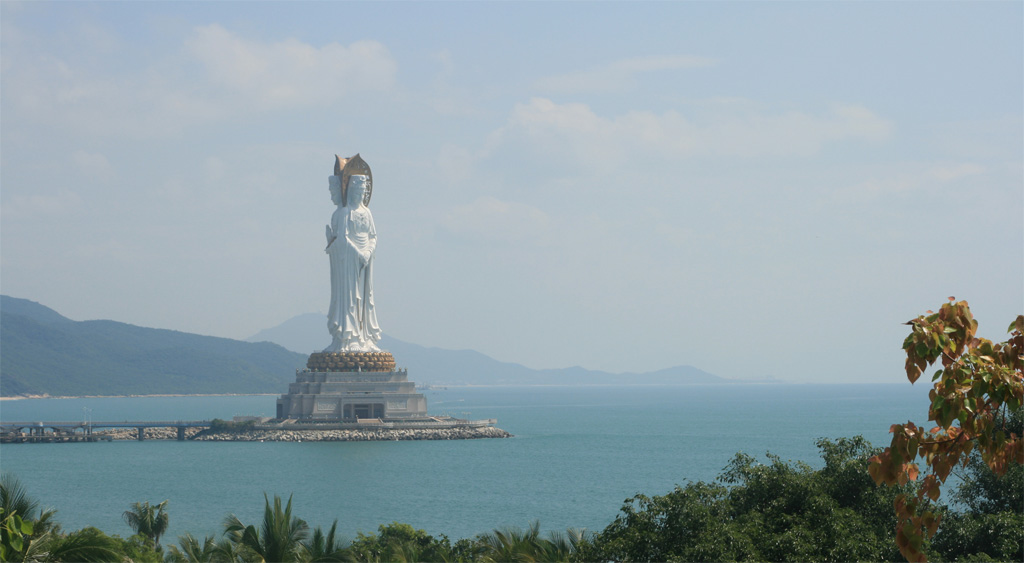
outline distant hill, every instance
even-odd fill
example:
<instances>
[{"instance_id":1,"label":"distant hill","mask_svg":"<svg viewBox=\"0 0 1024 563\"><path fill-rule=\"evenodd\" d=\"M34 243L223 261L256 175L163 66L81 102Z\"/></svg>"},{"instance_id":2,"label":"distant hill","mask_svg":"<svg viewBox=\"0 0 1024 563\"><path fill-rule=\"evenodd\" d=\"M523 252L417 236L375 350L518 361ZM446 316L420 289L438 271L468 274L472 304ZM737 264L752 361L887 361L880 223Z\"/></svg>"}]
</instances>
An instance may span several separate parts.
<instances>
[{"instance_id":1,"label":"distant hill","mask_svg":"<svg viewBox=\"0 0 1024 563\"><path fill-rule=\"evenodd\" d=\"M73 321L38 303L0 295L0 396L12 396L34 394L77 395L248 393L283 393L294 379L295 369L305 366L306 357L269 342L252 343L162 329L146 328L107 320Z\"/></svg>"},{"instance_id":2,"label":"distant hill","mask_svg":"<svg viewBox=\"0 0 1024 563\"><path fill-rule=\"evenodd\" d=\"M300 315L243 341L144 327L106 320L74 321L37 302L0 295L0 396L39 395L63 396L92 395L244 393L285 393L296 369L304 367L308 353L329 345L325 316L317 314ZM421 384L452 385L693 384L707 384L732 382L690 366L678 366L654 372L615 374L578 367L534 370L519 364L498 361L476 351L429 348L385 336L381 346L394 354L399 366L409 368L411 380Z\"/></svg>"},{"instance_id":3,"label":"distant hill","mask_svg":"<svg viewBox=\"0 0 1024 563\"><path fill-rule=\"evenodd\" d=\"M395 356L397 364L410 370L409 378L421 384L446 385L543 385L608 384L708 384L733 382L691 366L677 366L653 372L616 374L577 367L535 370L519 364L498 361L473 350L451 350L425 347L397 340L385 334L381 346ZM294 317L274 327L261 331L245 340L252 342L270 341L297 352L309 353L324 348L331 343L326 327L326 315L309 313Z\"/></svg>"},{"instance_id":4,"label":"distant hill","mask_svg":"<svg viewBox=\"0 0 1024 563\"><path fill-rule=\"evenodd\" d=\"M294 352L307 354L324 349L331 343L331 338L327 330L327 318L326 314L308 313L291 318L274 327L262 330L250 337L244 340L248 342L259 342L263 341L272 342Z\"/></svg>"}]
</instances>

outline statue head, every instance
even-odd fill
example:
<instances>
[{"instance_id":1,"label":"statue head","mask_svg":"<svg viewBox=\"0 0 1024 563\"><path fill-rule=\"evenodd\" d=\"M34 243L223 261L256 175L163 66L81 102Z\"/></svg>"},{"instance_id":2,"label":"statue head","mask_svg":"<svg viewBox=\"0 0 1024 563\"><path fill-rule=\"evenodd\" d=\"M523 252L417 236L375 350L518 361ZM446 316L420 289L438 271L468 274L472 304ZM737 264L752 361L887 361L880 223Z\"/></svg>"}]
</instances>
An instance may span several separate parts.
<instances>
[{"instance_id":1,"label":"statue head","mask_svg":"<svg viewBox=\"0 0 1024 563\"><path fill-rule=\"evenodd\" d=\"M370 180L368 175L352 175L348 177L347 195L348 199L347 204L349 207L356 208L360 207L364 202L364 197L370 186Z\"/></svg>"},{"instance_id":2,"label":"statue head","mask_svg":"<svg viewBox=\"0 0 1024 563\"><path fill-rule=\"evenodd\" d=\"M329 177L329 188L332 202L336 205L342 205L343 201L342 196L342 191L341 176L333 175Z\"/></svg>"},{"instance_id":3,"label":"statue head","mask_svg":"<svg viewBox=\"0 0 1024 563\"><path fill-rule=\"evenodd\" d=\"M372 172L367 163L363 160L358 153L354 156L349 158L343 159L336 155L335 170L335 176L340 177L341 189L341 197L342 205L347 205L350 200L347 193L350 177L358 175L362 175L367 177L365 193L363 203L368 206L369 204L372 192Z\"/></svg>"}]
</instances>

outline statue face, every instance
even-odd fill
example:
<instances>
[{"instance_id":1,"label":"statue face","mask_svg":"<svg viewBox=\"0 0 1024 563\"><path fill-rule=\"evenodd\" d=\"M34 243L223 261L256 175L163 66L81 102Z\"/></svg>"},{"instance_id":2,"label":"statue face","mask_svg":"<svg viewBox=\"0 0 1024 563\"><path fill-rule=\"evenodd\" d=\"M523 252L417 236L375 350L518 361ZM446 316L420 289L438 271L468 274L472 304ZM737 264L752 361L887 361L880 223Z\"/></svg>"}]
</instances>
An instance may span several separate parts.
<instances>
[{"instance_id":1,"label":"statue face","mask_svg":"<svg viewBox=\"0 0 1024 563\"><path fill-rule=\"evenodd\" d=\"M348 205L352 207L357 207L362 205L364 195L369 178L364 175L354 175L349 178L348 187Z\"/></svg>"},{"instance_id":2,"label":"statue face","mask_svg":"<svg viewBox=\"0 0 1024 563\"><path fill-rule=\"evenodd\" d=\"M329 188L332 202L336 205L342 205L341 186L340 177L336 176L329 176Z\"/></svg>"}]
</instances>

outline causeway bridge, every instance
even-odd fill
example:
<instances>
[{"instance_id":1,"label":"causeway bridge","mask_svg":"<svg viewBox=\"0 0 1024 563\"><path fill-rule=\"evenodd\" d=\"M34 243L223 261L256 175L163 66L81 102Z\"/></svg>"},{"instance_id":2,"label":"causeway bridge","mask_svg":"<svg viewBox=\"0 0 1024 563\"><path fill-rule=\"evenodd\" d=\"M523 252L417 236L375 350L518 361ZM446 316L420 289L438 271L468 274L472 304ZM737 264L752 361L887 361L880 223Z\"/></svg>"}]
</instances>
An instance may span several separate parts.
<instances>
[{"instance_id":1,"label":"causeway bridge","mask_svg":"<svg viewBox=\"0 0 1024 563\"><path fill-rule=\"evenodd\" d=\"M177 432L177 440L184 442L187 428L208 428L212 425L210 420L190 421L90 421L0 421L0 442L51 442L96 441L110 439L100 434L94 434L94 430L123 428L136 429L137 440L141 441L145 440L145 429L150 428L175 428Z\"/></svg>"}]
</instances>

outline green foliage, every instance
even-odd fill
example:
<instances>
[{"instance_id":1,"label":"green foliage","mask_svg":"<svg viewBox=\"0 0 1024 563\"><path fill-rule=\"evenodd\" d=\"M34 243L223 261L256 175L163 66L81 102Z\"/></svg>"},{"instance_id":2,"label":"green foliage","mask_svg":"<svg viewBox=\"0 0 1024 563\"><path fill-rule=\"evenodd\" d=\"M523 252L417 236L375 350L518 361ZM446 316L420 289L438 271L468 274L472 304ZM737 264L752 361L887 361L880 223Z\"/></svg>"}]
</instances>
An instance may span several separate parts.
<instances>
[{"instance_id":1,"label":"green foliage","mask_svg":"<svg viewBox=\"0 0 1024 563\"><path fill-rule=\"evenodd\" d=\"M68 534L62 534L53 519L54 510L39 510L37 501L28 496L24 488L13 474L7 473L0 477L0 546L0 561L13 561L52 562L69 561L82 562L119 561L123 559L116 540L93 528L87 528ZM141 557L134 561L145 561ZM160 561L158 556L153 562Z\"/></svg>"},{"instance_id":2,"label":"green foliage","mask_svg":"<svg viewBox=\"0 0 1024 563\"><path fill-rule=\"evenodd\" d=\"M932 542L932 548L940 555L939 560L950 561L983 560L987 557L997 561L1024 561L1024 517L1019 508L1015 511L1009 510L993 514L955 513L946 515L938 532Z\"/></svg>"},{"instance_id":3,"label":"green foliage","mask_svg":"<svg viewBox=\"0 0 1024 563\"><path fill-rule=\"evenodd\" d=\"M477 546L476 560L485 563L495 563L508 561L527 562L549 562L568 561L582 556L587 541L582 530L570 529L564 534L553 532L546 538L540 537L539 522L534 521L526 530L513 527L503 529L480 535L476 540Z\"/></svg>"},{"instance_id":4,"label":"green foliage","mask_svg":"<svg viewBox=\"0 0 1024 563\"><path fill-rule=\"evenodd\" d=\"M435 538L424 531L415 529L411 525L395 522L385 525L379 525L377 534L367 534L359 533L350 546L351 556L357 561L375 562L394 561L453 561L452 547L447 537Z\"/></svg>"},{"instance_id":5,"label":"green foliage","mask_svg":"<svg viewBox=\"0 0 1024 563\"><path fill-rule=\"evenodd\" d=\"M351 560L363 562L409 562L420 561L475 562L489 563L511 561L523 562L568 561L578 556L585 539L582 532L570 529L565 534L553 533L546 538L540 536L538 522L524 530L517 528L507 528L480 535L473 540L462 539L452 544L446 536L434 537L407 524L394 523L379 526L377 534L359 534L349 547Z\"/></svg>"},{"instance_id":6,"label":"green foliage","mask_svg":"<svg viewBox=\"0 0 1024 563\"><path fill-rule=\"evenodd\" d=\"M719 477L720 483L692 482L663 496L649 497L641 495L626 500L620 515L587 546L583 559L622 561L734 561L738 560L817 561L894 560L898 555L892 541L892 500L898 491L877 489L865 474L869 457L877 452L862 438L818 441L826 466L816 471L801 463L788 463L770 454L766 465L749 456L738 453Z\"/></svg>"},{"instance_id":7,"label":"green foliage","mask_svg":"<svg viewBox=\"0 0 1024 563\"><path fill-rule=\"evenodd\" d=\"M273 507L265 494L265 512L260 528L250 525L246 526L234 515L229 515L225 521L225 534L232 543L239 547L242 557L247 561L276 562L280 563L301 561L305 549L302 543L308 535L308 524L303 520L292 516L292 500L290 496L286 506L282 507L281 497L274 495Z\"/></svg>"},{"instance_id":8,"label":"green foliage","mask_svg":"<svg viewBox=\"0 0 1024 563\"><path fill-rule=\"evenodd\" d=\"M311 537L304 545L305 551L305 560L311 563L320 563L349 561L351 558L351 551L336 538L337 519L332 524L327 534L324 534L322 530L319 526L315 528Z\"/></svg>"},{"instance_id":9,"label":"green foliage","mask_svg":"<svg viewBox=\"0 0 1024 563\"><path fill-rule=\"evenodd\" d=\"M178 538L178 545L169 546L164 559L167 563L209 563L232 562L240 560L238 549L230 540L224 539L218 542L212 537L206 536L201 542L190 534L186 533Z\"/></svg>"},{"instance_id":10,"label":"green foliage","mask_svg":"<svg viewBox=\"0 0 1024 563\"><path fill-rule=\"evenodd\" d=\"M958 473L962 483L953 495L954 500L966 506L969 512L977 514L994 514L1008 510L1024 510L1024 465L1017 463L1010 463L1005 473L1000 477L987 466L978 452L974 450L969 457L965 471ZM1024 437L1024 407L1011 410L1007 409L1005 418L998 423L998 431Z\"/></svg>"},{"instance_id":11,"label":"green foliage","mask_svg":"<svg viewBox=\"0 0 1024 563\"><path fill-rule=\"evenodd\" d=\"M1005 474L1000 477L983 461L980 454L976 450L971 455L964 471L957 474L962 480L952 497L966 510L946 515L931 545L942 560L975 560L1024 561L1024 465L1011 463ZM1003 430L1021 435L1024 424L1024 409L1011 410L999 426Z\"/></svg>"},{"instance_id":12,"label":"green foliage","mask_svg":"<svg viewBox=\"0 0 1024 563\"><path fill-rule=\"evenodd\" d=\"M23 561L34 553L38 553L45 544L45 539L49 537L54 526L52 519L55 512L51 510L40 510L38 502L30 497L15 475L11 473L3 473L0 477L0 561Z\"/></svg>"},{"instance_id":13,"label":"green foliage","mask_svg":"<svg viewBox=\"0 0 1024 563\"><path fill-rule=\"evenodd\" d=\"M16 515L22 519L33 523L35 535L45 533L53 527L52 519L55 514L54 510L40 510L38 501L29 497L24 487L13 473L3 473L0 477L0 508L5 519L12 516Z\"/></svg>"},{"instance_id":14,"label":"green foliage","mask_svg":"<svg viewBox=\"0 0 1024 563\"><path fill-rule=\"evenodd\" d=\"M14 560L17 554L23 553L27 544L26 538L30 538L33 533L34 527L32 522L23 520L17 513L5 514L2 508L0 508L0 553L0 561L7 561Z\"/></svg>"},{"instance_id":15,"label":"green foliage","mask_svg":"<svg viewBox=\"0 0 1024 563\"><path fill-rule=\"evenodd\" d=\"M241 421L237 422L233 421L227 421L216 418L211 421L209 433L242 433L254 430L256 422L252 420Z\"/></svg>"},{"instance_id":16,"label":"green foliage","mask_svg":"<svg viewBox=\"0 0 1024 563\"><path fill-rule=\"evenodd\" d=\"M52 535L46 543L46 556L41 560L67 562L98 562L120 561L128 558L135 563L160 563L161 557L140 538L134 542L123 540L115 536L109 536L94 527L87 527L77 531L60 535Z\"/></svg>"},{"instance_id":17,"label":"green foliage","mask_svg":"<svg viewBox=\"0 0 1024 563\"><path fill-rule=\"evenodd\" d=\"M158 504L151 506L148 501L142 503L134 502L130 509L124 512L122 516L125 521L136 533L151 542L159 550L159 539L167 529L169 525L169 516L165 511L168 499Z\"/></svg>"}]
</instances>

